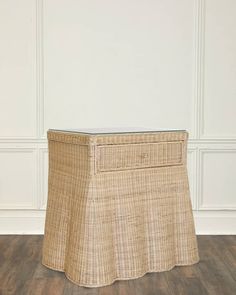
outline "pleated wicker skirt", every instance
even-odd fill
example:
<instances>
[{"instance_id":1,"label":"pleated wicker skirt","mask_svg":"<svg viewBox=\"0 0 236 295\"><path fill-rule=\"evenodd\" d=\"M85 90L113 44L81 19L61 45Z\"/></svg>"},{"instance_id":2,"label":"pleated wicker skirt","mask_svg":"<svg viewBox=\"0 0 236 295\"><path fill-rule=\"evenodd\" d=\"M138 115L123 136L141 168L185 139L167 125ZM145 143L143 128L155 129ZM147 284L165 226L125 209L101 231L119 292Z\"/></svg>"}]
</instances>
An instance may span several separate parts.
<instances>
[{"instance_id":1,"label":"pleated wicker skirt","mask_svg":"<svg viewBox=\"0 0 236 295\"><path fill-rule=\"evenodd\" d=\"M190 265L199 261L190 197L186 165L186 141L188 136L186 132L178 132L130 134L91 135L85 134L54 131L48 131L49 145L49 181L48 198L43 249L43 264L51 269L63 271L72 282L81 286L94 287L108 285L116 280L137 278L148 272L157 272L169 270L178 265Z\"/></svg>"}]
</instances>

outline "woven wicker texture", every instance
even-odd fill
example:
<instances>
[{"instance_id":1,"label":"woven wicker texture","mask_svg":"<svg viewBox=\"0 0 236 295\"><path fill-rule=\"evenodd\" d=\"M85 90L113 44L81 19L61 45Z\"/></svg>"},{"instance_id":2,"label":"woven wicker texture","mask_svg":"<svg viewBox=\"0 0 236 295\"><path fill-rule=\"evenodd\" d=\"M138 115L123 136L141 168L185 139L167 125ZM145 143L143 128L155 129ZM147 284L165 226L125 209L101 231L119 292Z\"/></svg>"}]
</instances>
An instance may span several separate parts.
<instances>
[{"instance_id":1,"label":"woven wicker texture","mask_svg":"<svg viewBox=\"0 0 236 295\"><path fill-rule=\"evenodd\" d=\"M189 190L186 162L186 149L188 135L186 131L97 135L52 131L48 131L49 149L49 179L48 198L43 249L43 264L52 269L63 271L69 279L78 285L92 287L108 285L119 279L129 279L139 277L148 272L156 272L168 270L177 265L189 265L199 261Z\"/></svg>"}]
</instances>

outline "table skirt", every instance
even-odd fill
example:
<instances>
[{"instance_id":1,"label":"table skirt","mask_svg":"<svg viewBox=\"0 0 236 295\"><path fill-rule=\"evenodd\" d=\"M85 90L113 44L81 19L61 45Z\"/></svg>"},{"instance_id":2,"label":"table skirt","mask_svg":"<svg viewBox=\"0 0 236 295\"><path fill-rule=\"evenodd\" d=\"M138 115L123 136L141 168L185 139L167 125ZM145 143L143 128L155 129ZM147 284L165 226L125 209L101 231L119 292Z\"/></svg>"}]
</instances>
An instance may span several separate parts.
<instances>
[{"instance_id":1,"label":"table skirt","mask_svg":"<svg viewBox=\"0 0 236 295\"><path fill-rule=\"evenodd\" d=\"M94 287L108 285L117 280L124 280L140 277L149 272L167 271L178 265L188 265L196 263L199 259L190 198L186 165L181 165L161 167L153 167L146 169L131 169L99 173L91 173L90 165L91 155L86 145L79 145L55 141L49 141L49 184L47 210L43 251L43 264L52 269L65 272L66 276L73 282L81 286Z\"/></svg>"}]
</instances>

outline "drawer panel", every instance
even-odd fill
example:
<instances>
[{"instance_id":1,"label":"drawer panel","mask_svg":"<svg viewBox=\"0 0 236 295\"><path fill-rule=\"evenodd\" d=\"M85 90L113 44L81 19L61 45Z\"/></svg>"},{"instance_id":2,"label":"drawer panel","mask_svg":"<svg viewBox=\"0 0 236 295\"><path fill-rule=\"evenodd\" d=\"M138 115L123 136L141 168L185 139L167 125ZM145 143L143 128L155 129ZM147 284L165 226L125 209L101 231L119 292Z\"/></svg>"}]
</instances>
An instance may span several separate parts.
<instances>
[{"instance_id":1,"label":"drawer panel","mask_svg":"<svg viewBox=\"0 0 236 295\"><path fill-rule=\"evenodd\" d=\"M175 165L181 165L183 162L183 141L176 141L174 142L168 142L137 144L111 145L97 146L97 171L111 171L131 169L146 168Z\"/></svg>"}]
</instances>

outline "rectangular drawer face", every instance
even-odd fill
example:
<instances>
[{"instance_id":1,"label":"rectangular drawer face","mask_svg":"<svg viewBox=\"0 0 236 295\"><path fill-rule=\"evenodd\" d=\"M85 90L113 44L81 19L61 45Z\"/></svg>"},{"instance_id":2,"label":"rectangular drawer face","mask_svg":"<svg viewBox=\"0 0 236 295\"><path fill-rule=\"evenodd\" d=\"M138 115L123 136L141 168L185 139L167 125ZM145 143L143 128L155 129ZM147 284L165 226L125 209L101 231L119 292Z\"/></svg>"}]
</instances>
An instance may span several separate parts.
<instances>
[{"instance_id":1,"label":"rectangular drawer face","mask_svg":"<svg viewBox=\"0 0 236 295\"><path fill-rule=\"evenodd\" d=\"M97 171L103 172L108 171L125 170L130 169L147 168L164 166L179 165L183 164L183 141L175 141L173 142L147 143L143 144L135 144L113 145L106 145L97 147Z\"/></svg>"}]
</instances>

